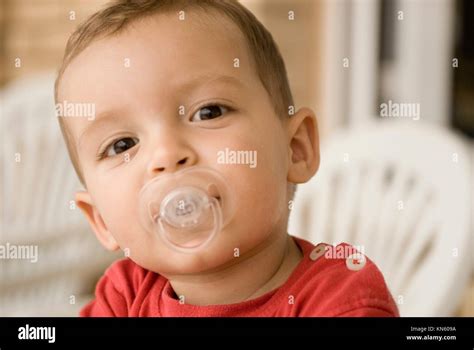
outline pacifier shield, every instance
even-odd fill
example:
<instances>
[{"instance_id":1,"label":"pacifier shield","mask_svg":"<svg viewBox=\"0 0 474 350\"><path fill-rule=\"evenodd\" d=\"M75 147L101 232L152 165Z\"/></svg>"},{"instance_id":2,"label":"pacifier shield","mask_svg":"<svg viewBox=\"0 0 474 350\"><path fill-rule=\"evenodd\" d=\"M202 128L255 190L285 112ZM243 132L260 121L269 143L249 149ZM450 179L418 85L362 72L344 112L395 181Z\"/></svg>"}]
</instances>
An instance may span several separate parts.
<instances>
[{"instance_id":1,"label":"pacifier shield","mask_svg":"<svg viewBox=\"0 0 474 350\"><path fill-rule=\"evenodd\" d=\"M224 225L228 223L233 213L233 198L230 188L222 176L215 170L204 168L195 167L185 169L172 174L155 177L144 186L139 197L139 213L142 224L147 231L158 234L165 243L169 246L181 252L194 252L205 247L222 229Z\"/></svg>"}]
</instances>

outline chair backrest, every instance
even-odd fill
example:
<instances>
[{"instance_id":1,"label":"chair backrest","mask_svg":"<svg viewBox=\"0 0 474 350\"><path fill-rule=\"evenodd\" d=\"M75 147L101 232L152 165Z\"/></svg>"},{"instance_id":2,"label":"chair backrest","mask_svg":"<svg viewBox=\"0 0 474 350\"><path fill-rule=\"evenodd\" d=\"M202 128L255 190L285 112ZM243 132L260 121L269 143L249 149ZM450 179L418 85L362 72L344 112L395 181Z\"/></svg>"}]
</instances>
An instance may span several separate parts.
<instances>
[{"instance_id":1,"label":"chair backrest","mask_svg":"<svg viewBox=\"0 0 474 350\"><path fill-rule=\"evenodd\" d=\"M471 271L472 242L470 235L471 196L473 183L471 157L472 148L460 137L443 127L419 122L383 120L351 129L341 130L322 145L320 170L312 180L298 189L290 219L289 232L316 242L338 243L344 241L364 249L364 253L378 265L382 272L403 316L449 316L455 311Z\"/></svg>"},{"instance_id":2,"label":"chair backrest","mask_svg":"<svg viewBox=\"0 0 474 350\"><path fill-rule=\"evenodd\" d=\"M0 155L2 189L1 200L2 206L0 244L13 246L38 246L38 260L35 264L27 260L0 260L2 274L0 288L0 315L15 316L62 316L75 314L82 294L89 293L96 279L113 259L94 238L85 220L74 202L74 194L81 186L69 160L55 114L53 92L55 73L47 73L11 83L0 94L1 109L2 151Z\"/></svg>"}]
</instances>

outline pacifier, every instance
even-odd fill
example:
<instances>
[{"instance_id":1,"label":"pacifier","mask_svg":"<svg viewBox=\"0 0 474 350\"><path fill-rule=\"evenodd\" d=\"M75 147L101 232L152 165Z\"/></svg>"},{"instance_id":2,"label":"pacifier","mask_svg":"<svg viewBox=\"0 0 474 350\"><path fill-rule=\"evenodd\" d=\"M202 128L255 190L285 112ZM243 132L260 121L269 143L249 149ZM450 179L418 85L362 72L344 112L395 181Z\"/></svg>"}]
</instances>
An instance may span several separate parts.
<instances>
[{"instance_id":1,"label":"pacifier","mask_svg":"<svg viewBox=\"0 0 474 350\"><path fill-rule=\"evenodd\" d=\"M207 246L230 220L234 209L231 190L222 175L213 169L201 167L190 167L176 172L156 177L149 181L141 190L139 196L139 212L141 223L147 231L158 235L168 246L181 252L192 253Z\"/></svg>"}]
</instances>

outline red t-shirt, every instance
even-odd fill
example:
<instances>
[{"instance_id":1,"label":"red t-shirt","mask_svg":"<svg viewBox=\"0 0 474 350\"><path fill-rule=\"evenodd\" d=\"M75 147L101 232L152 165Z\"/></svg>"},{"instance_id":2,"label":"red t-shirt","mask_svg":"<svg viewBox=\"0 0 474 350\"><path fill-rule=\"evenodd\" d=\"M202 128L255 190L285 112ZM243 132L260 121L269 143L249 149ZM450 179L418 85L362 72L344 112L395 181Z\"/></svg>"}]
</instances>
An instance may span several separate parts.
<instances>
[{"instance_id":1,"label":"red t-shirt","mask_svg":"<svg viewBox=\"0 0 474 350\"><path fill-rule=\"evenodd\" d=\"M304 256L288 279L282 286L255 299L234 304L220 305L198 306L180 303L167 279L156 273L148 271L128 259L117 261L109 268L97 284L96 291L96 298L81 310L80 316L157 317L211 317L216 316L221 317L244 316L264 317L279 316L285 317L336 316L399 316L398 310L380 272L373 262L363 256L362 262L359 255L342 257L338 254L328 254L330 247L334 253L340 248L350 249L354 253L358 252L346 243L334 247L323 244L314 245L304 240L295 238L296 242L302 251Z\"/></svg>"}]
</instances>

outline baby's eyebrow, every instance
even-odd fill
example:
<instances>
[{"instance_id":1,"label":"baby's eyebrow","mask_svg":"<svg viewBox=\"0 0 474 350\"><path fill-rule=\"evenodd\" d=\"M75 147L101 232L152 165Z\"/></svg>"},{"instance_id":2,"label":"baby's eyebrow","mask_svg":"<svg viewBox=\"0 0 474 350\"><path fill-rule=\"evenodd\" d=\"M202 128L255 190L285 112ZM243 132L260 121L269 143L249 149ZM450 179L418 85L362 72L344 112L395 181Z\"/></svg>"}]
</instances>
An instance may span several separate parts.
<instances>
[{"instance_id":1,"label":"baby's eyebrow","mask_svg":"<svg viewBox=\"0 0 474 350\"><path fill-rule=\"evenodd\" d=\"M245 84L239 79L233 76L229 75L218 75L214 73L208 73L193 77L187 81L180 84L179 89L185 91L194 89L196 86L200 85L218 83L233 85L241 88L245 88Z\"/></svg>"},{"instance_id":2,"label":"baby's eyebrow","mask_svg":"<svg viewBox=\"0 0 474 350\"><path fill-rule=\"evenodd\" d=\"M77 139L77 146L79 147L83 141L84 137L85 136L92 130L96 129L101 126L104 126L111 123L116 122L116 114L110 111L105 111L103 112L98 114L96 118L83 130Z\"/></svg>"},{"instance_id":3,"label":"baby's eyebrow","mask_svg":"<svg viewBox=\"0 0 474 350\"><path fill-rule=\"evenodd\" d=\"M245 84L239 79L234 76L210 73L195 76L178 86L180 91L188 91L194 89L198 86L221 83L219 84L225 84L232 85L239 88L245 88ZM107 110L109 111L104 111L98 114L94 121L83 130L77 139L77 145L80 146L84 138L90 131L117 121L117 114L113 111Z\"/></svg>"}]
</instances>

